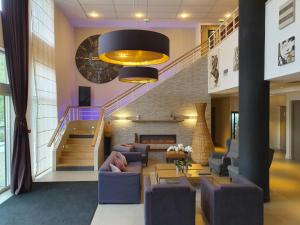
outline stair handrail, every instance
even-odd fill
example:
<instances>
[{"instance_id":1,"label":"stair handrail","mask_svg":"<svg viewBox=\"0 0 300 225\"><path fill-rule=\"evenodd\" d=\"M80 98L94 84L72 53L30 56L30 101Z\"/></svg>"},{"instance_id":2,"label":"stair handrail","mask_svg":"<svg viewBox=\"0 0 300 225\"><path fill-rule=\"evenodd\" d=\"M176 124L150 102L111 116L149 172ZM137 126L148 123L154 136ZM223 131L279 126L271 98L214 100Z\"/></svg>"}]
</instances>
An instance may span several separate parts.
<instances>
[{"instance_id":1,"label":"stair handrail","mask_svg":"<svg viewBox=\"0 0 300 225\"><path fill-rule=\"evenodd\" d=\"M67 106L67 107L62 117L59 121L57 126L52 136L51 137L50 141L48 142L47 147L51 147L51 146L56 138L57 135L61 128L63 123L67 116L70 110L71 106Z\"/></svg>"},{"instance_id":2,"label":"stair handrail","mask_svg":"<svg viewBox=\"0 0 300 225\"><path fill-rule=\"evenodd\" d=\"M239 27L239 8L237 7L231 14L230 12L230 16L223 21L219 26L208 38L209 44L208 42L209 48L209 50L213 49L215 47L234 31Z\"/></svg>"},{"instance_id":3,"label":"stair handrail","mask_svg":"<svg viewBox=\"0 0 300 225\"><path fill-rule=\"evenodd\" d=\"M101 126L101 124L103 120L104 115L104 111L103 108L100 112L100 114L99 118L97 122L96 129L95 128L94 136L92 142L92 147L95 147L99 134Z\"/></svg>"},{"instance_id":4,"label":"stair handrail","mask_svg":"<svg viewBox=\"0 0 300 225\"><path fill-rule=\"evenodd\" d=\"M98 108L102 108L99 106L67 106L67 107L61 119L60 119L56 128L54 131L53 135L51 136L50 140L47 145L47 147L51 147L52 145L55 141L58 135L62 129L64 127L62 127L68 116L72 108L73 109L87 109ZM101 113L101 109L100 112ZM101 116L101 114L99 115Z\"/></svg>"}]
</instances>

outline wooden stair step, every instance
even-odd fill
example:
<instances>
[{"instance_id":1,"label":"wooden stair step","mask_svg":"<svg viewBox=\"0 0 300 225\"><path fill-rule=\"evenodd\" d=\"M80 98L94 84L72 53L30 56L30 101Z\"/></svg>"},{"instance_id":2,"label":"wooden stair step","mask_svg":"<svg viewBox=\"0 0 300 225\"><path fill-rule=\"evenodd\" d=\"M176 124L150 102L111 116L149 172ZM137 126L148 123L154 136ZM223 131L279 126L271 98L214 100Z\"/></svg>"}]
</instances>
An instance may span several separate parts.
<instances>
[{"instance_id":1,"label":"wooden stair step","mask_svg":"<svg viewBox=\"0 0 300 225\"><path fill-rule=\"evenodd\" d=\"M72 164L80 166L91 165L95 164L94 163L94 160L92 159L71 159L62 157L59 159L59 163L62 164Z\"/></svg>"},{"instance_id":2,"label":"wooden stair step","mask_svg":"<svg viewBox=\"0 0 300 225\"><path fill-rule=\"evenodd\" d=\"M93 159L94 155L90 153L77 152L73 153L75 152L62 152L61 157L61 158L76 159Z\"/></svg>"},{"instance_id":3,"label":"wooden stair step","mask_svg":"<svg viewBox=\"0 0 300 225\"><path fill-rule=\"evenodd\" d=\"M78 144L87 145L91 145L92 143L92 139L82 138L84 139L80 138L70 138L68 139L67 140L67 144Z\"/></svg>"},{"instance_id":4,"label":"wooden stair step","mask_svg":"<svg viewBox=\"0 0 300 225\"><path fill-rule=\"evenodd\" d=\"M94 149L91 145L87 145L71 144L66 144L68 145L64 145L63 151L83 151L88 152L92 151L90 152L94 151Z\"/></svg>"},{"instance_id":5,"label":"wooden stair step","mask_svg":"<svg viewBox=\"0 0 300 225\"><path fill-rule=\"evenodd\" d=\"M89 139L94 138L94 134L71 134L70 133L69 138L74 139L74 138L77 139Z\"/></svg>"},{"instance_id":6,"label":"wooden stair step","mask_svg":"<svg viewBox=\"0 0 300 225\"><path fill-rule=\"evenodd\" d=\"M93 135L94 134L94 130L92 129L74 129L72 132L71 130L71 134L89 134Z\"/></svg>"},{"instance_id":7,"label":"wooden stair step","mask_svg":"<svg viewBox=\"0 0 300 225\"><path fill-rule=\"evenodd\" d=\"M80 167L78 168L83 167L93 167L93 165L91 164L81 164L80 166L76 164L70 163L60 163L56 165L56 168L71 167Z\"/></svg>"}]
</instances>

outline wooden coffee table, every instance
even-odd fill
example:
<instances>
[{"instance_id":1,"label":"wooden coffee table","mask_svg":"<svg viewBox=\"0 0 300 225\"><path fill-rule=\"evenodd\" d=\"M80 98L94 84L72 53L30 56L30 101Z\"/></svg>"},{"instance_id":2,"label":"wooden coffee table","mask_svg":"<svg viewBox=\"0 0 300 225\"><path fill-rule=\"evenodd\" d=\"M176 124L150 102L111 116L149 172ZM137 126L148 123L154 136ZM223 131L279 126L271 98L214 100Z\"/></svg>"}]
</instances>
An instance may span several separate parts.
<instances>
[{"instance_id":1,"label":"wooden coffee table","mask_svg":"<svg viewBox=\"0 0 300 225\"><path fill-rule=\"evenodd\" d=\"M180 172L177 173L176 170L159 170L161 171L157 171L156 178L157 176L157 183L161 183L160 182L162 179L171 180L177 179L181 177L184 177L185 175L184 173Z\"/></svg>"},{"instance_id":2,"label":"wooden coffee table","mask_svg":"<svg viewBox=\"0 0 300 225\"><path fill-rule=\"evenodd\" d=\"M155 166L155 170L157 171L162 170L175 170L176 168L175 164L171 163L164 163L160 164L156 164Z\"/></svg>"},{"instance_id":3,"label":"wooden coffee table","mask_svg":"<svg viewBox=\"0 0 300 225\"><path fill-rule=\"evenodd\" d=\"M173 180L186 176L188 180L193 181L197 181L201 179L201 176L212 176L210 171L209 168L201 166L200 164L192 164L189 168L187 172L188 173L178 172L176 170L176 166L173 164L157 164L156 167L156 174L157 184L158 182L159 184L162 179L169 180Z\"/></svg>"}]
</instances>

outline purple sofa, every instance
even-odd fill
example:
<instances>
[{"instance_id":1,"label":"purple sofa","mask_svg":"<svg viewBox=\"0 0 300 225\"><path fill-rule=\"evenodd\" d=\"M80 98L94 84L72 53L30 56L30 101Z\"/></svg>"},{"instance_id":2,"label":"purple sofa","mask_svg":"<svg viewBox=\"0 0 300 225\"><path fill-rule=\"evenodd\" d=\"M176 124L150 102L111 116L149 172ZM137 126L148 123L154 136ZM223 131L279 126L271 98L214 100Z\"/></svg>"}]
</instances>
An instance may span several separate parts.
<instances>
[{"instance_id":1,"label":"purple sofa","mask_svg":"<svg viewBox=\"0 0 300 225\"><path fill-rule=\"evenodd\" d=\"M121 145L117 145L113 146L113 151L117 151L122 153L127 152L140 152L142 155L142 160L143 164L147 166L148 162L148 153L150 150L150 145L144 144L135 143L131 144L127 144L127 146Z\"/></svg>"},{"instance_id":2,"label":"purple sofa","mask_svg":"<svg viewBox=\"0 0 300 225\"><path fill-rule=\"evenodd\" d=\"M213 182L208 178L203 177L201 180L201 204L202 210L207 220L210 225L263 225L263 206L264 202L262 189L257 186L241 176L233 178L233 183L229 184L224 184L219 185Z\"/></svg>"},{"instance_id":3,"label":"purple sofa","mask_svg":"<svg viewBox=\"0 0 300 225\"><path fill-rule=\"evenodd\" d=\"M151 184L149 176L144 176L144 192L145 225L195 225L195 191L186 178L179 178L180 182L177 184L160 184L151 186Z\"/></svg>"},{"instance_id":4,"label":"purple sofa","mask_svg":"<svg viewBox=\"0 0 300 225\"><path fill-rule=\"evenodd\" d=\"M102 165L99 170L98 193L98 202L100 203L129 204L140 203L141 193L141 187L142 165L142 160L141 153L135 152L130 152L122 153L126 158L128 164L126 168L126 172L112 172L110 166L116 156L116 152L112 152Z\"/></svg>"}]
</instances>

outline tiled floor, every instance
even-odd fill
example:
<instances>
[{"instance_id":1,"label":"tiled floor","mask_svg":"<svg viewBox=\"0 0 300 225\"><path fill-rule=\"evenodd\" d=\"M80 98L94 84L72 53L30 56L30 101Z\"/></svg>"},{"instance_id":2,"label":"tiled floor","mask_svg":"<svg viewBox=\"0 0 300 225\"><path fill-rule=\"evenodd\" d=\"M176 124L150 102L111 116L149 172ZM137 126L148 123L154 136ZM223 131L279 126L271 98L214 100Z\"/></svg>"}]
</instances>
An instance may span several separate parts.
<instances>
[{"instance_id":1,"label":"tiled floor","mask_svg":"<svg viewBox=\"0 0 300 225\"><path fill-rule=\"evenodd\" d=\"M272 199L270 203L265 204L265 225L300 225L300 163L285 161L282 154L276 154L274 161L271 168L271 177L270 181L271 187L271 197ZM144 224L144 209L143 204L135 205L113 205L107 204L105 205L98 205L95 215L91 224L94 225L140 225ZM77 181L81 180L84 181L97 180L97 172L51 172L40 178L36 181L42 182L63 181ZM198 191L197 198L196 225L204 225L205 223L202 218L200 206L200 196ZM154 177L154 166L157 161L152 161L149 167L144 170L144 174ZM0 194L0 204L2 198Z\"/></svg>"}]
</instances>

